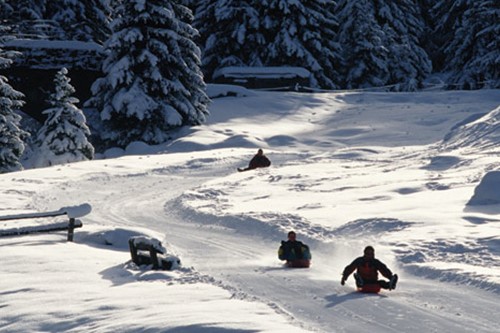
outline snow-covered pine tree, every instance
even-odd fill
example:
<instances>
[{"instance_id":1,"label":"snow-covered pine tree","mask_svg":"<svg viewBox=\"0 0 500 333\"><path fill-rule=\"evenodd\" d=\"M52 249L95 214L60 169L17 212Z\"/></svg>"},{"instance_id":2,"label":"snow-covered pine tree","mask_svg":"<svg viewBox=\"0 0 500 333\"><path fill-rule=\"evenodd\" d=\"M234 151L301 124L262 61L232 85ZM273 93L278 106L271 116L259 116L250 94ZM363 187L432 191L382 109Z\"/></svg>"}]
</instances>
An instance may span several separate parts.
<instances>
[{"instance_id":1,"label":"snow-covered pine tree","mask_svg":"<svg viewBox=\"0 0 500 333\"><path fill-rule=\"evenodd\" d=\"M470 0L465 7L462 15L455 20L453 36L445 45L444 52L447 60L445 70L450 71L451 75L448 82L452 88L459 89L476 89L485 87L492 88L500 88L500 8L500 1L496 0Z\"/></svg>"},{"instance_id":2,"label":"snow-covered pine tree","mask_svg":"<svg viewBox=\"0 0 500 333\"><path fill-rule=\"evenodd\" d=\"M57 1L51 1L47 3L45 17L58 23L60 27L64 30L66 39L84 41L93 41L98 43L102 43L109 37L110 33L111 9L109 4L109 0L88 0L84 1L78 0L61 0Z\"/></svg>"},{"instance_id":3,"label":"snow-covered pine tree","mask_svg":"<svg viewBox=\"0 0 500 333\"><path fill-rule=\"evenodd\" d=\"M172 105L182 112L179 113L186 115L187 124L199 124L205 121L208 111L208 106L210 100L206 93L206 86L201 68L201 51L196 42L199 37L199 32L193 26L194 17L192 10L188 7L182 4L183 0L174 0L172 3L172 9L179 21L180 27L177 31L180 37L178 41L180 48L181 63L186 66L173 76L175 82L178 78L187 91L186 95L182 92L177 93L177 97L171 99ZM183 107L184 103L188 108Z\"/></svg>"},{"instance_id":4,"label":"snow-covered pine tree","mask_svg":"<svg viewBox=\"0 0 500 333\"><path fill-rule=\"evenodd\" d=\"M432 72L432 64L428 55L422 46L421 40L424 32L425 23L419 6L417 0L401 0L397 1L389 0L377 0L377 11L376 15L385 32L388 37L389 60L389 68L390 76L389 83L394 85L393 90L412 91L422 87L422 81Z\"/></svg>"},{"instance_id":5,"label":"snow-covered pine tree","mask_svg":"<svg viewBox=\"0 0 500 333\"><path fill-rule=\"evenodd\" d=\"M438 21L435 16L433 10L436 0L417 0L418 2L424 23L423 31L421 41L422 45L429 57L431 61L433 70L439 70L442 66L443 62L440 49L441 40L442 36L434 33L436 26L436 22Z\"/></svg>"},{"instance_id":6,"label":"snow-covered pine tree","mask_svg":"<svg viewBox=\"0 0 500 333\"><path fill-rule=\"evenodd\" d=\"M10 26L12 32L21 38L38 39L60 39L64 38L64 32L56 21L47 18L46 13L47 4L52 1L47 0L7 0L13 9L13 11L10 17L6 19L6 25Z\"/></svg>"},{"instance_id":7,"label":"snow-covered pine tree","mask_svg":"<svg viewBox=\"0 0 500 333\"><path fill-rule=\"evenodd\" d=\"M93 159L94 155L94 148L88 140L90 135L90 131L86 124L86 120L82 111L75 106L79 99L72 97L75 91L74 87L70 84L70 80L67 76L68 72L66 68L62 68L56 75L54 80L55 88L55 92L51 94L49 102L52 107L43 111L47 118L38 133L37 138L38 145L37 156L34 167L42 167L66 163L69 163Z\"/></svg>"},{"instance_id":8,"label":"snow-covered pine tree","mask_svg":"<svg viewBox=\"0 0 500 333\"><path fill-rule=\"evenodd\" d=\"M84 35L91 37L93 39L87 39L98 43L103 44L109 37L111 33L111 27L110 27L112 18L111 15L111 0L94 0L90 1L84 1L85 7L85 16L87 20L85 25L82 30Z\"/></svg>"},{"instance_id":9,"label":"snow-covered pine tree","mask_svg":"<svg viewBox=\"0 0 500 333\"><path fill-rule=\"evenodd\" d=\"M443 71L446 65L449 60L445 54L445 45L450 43L451 40L453 40L454 32L457 26L458 22L460 22L469 4L470 0L457 0L453 1L445 0L434 1L433 5L430 9L430 14L434 24L434 29L432 35L432 39L436 47L433 59L434 69L437 71Z\"/></svg>"},{"instance_id":10,"label":"snow-covered pine tree","mask_svg":"<svg viewBox=\"0 0 500 333\"><path fill-rule=\"evenodd\" d=\"M339 40L346 50L347 65L346 83L349 88L390 85L395 90L414 90L420 86L422 82L433 69L429 57L421 45L424 23L417 0L364 0L356 1L340 0L337 9L340 27Z\"/></svg>"},{"instance_id":11,"label":"snow-covered pine tree","mask_svg":"<svg viewBox=\"0 0 500 333\"><path fill-rule=\"evenodd\" d=\"M14 89L8 84L8 80L3 76L0 76L0 173L23 170L20 160L25 148L23 140L27 133L20 129L20 124L21 118L16 112L22 105L22 99L24 95ZM0 55L0 64L3 60Z\"/></svg>"},{"instance_id":12,"label":"snow-covered pine tree","mask_svg":"<svg viewBox=\"0 0 500 333\"><path fill-rule=\"evenodd\" d=\"M266 39L265 60L265 66L295 66L307 68L312 74L312 87L329 89L338 87L338 69L342 67L341 56L341 46L335 42L338 23L334 16L334 10L335 2L331 0L316 0L294 1L269 0L262 3L260 8L262 29Z\"/></svg>"},{"instance_id":13,"label":"snow-covered pine tree","mask_svg":"<svg viewBox=\"0 0 500 333\"><path fill-rule=\"evenodd\" d=\"M20 160L25 148L23 141L29 134L20 128L21 116L17 113L24 103L23 100L24 95L14 89L8 82L6 77L0 75L0 173L23 170ZM10 66L11 60L3 55L4 53L0 47L0 68L1 70ZM4 30L0 25L0 36ZM0 46L3 42L3 38L0 37Z\"/></svg>"},{"instance_id":14,"label":"snow-covered pine tree","mask_svg":"<svg viewBox=\"0 0 500 333\"><path fill-rule=\"evenodd\" d=\"M386 34L376 19L375 15L376 9L372 0L358 0L354 1L344 0L340 0L337 5L336 10L340 27L337 40L343 46L344 54L343 58L345 62L344 69L344 84L347 89L375 87L386 85L389 81L390 77L389 66L388 62L390 57L386 39Z\"/></svg>"},{"instance_id":15,"label":"snow-covered pine tree","mask_svg":"<svg viewBox=\"0 0 500 333\"><path fill-rule=\"evenodd\" d=\"M9 5L13 8L13 15L12 19L17 21L28 20L39 20L43 19L43 14L45 11L45 7L48 0L5 0L5 3Z\"/></svg>"},{"instance_id":16,"label":"snow-covered pine tree","mask_svg":"<svg viewBox=\"0 0 500 333\"><path fill-rule=\"evenodd\" d=\"M65 40L94 41L101 44L110 35L110 2L115 0L59 0L55 1L43 0L0 0L0 9L3 1L7 10L0 11L0 18L2 18L15 34L24 38L54 39Z\"/></svg>"},{"instance_id":17,"label":"snow-covered pine tree","mask_svg":"<svg viewBox=\"0 0 500 333\"><path fill-rule=\"evenodd\" d=\"M179 3L187 7L194 13L196 5L197 0L178 0Z\"/></svg>"},{"instance_id":18,"label":"snow-covered pine tree","mask_svg":"<svg viewBox=\"0 0 500 333\"><path fill-rule=\"evenodd\" d=\"M205 93L206 88L200 68L200 52L193 40L197 32L186 20L190 10L174 1L164 0L131 0L118 4L116 17L112 23L112 34L105 44L105 49L109 54L103 65L104 77L97 80L92 87L93 96L87 105L97 108L100 113L104 129L100 136L107 143L124 147L134 141L141 141L151 144L158 144L170 139L169 130L185 125L194 125L202 123L207 115L209 99Z\"/></svg>"},{"instance_id":19,"label":"snow-covered pine tree","mask_svg":"<svg viewBox=\"0 0 500 333\"><path fill-rule=\"evenodd\" d=\"M113 14L116 14L117 7L126 0L108 0L108 3L111 9L112 18L113 16L114 18Z\"/></svg>"},{"instance_id":20,"label":"snow-covered pine tree","mask_svg":"<svg viewBox=\"0 0 500 333\"><path fill-rule=\"evenodd\" d=\"M206 0L197 3L193 25L200 33L200 43L202 50L202 67L207 81L213 80L213 74L219 69L230 66L263 66L261 55L265 46L265 40L261 30L261 21L259 17L258 7L260 0L247 1L231 0Z\"/></svg>"},{"instance_id":21,"label":"snow-covered pine tree","mask_svg":"<svg viewBox=\"0 0 500 333\"><path fill-rule=\"evenodd\" d=\"M0 0L0 22L4 22L13 15L14 9L7 0Z\"/></svg>"}]
</instances>

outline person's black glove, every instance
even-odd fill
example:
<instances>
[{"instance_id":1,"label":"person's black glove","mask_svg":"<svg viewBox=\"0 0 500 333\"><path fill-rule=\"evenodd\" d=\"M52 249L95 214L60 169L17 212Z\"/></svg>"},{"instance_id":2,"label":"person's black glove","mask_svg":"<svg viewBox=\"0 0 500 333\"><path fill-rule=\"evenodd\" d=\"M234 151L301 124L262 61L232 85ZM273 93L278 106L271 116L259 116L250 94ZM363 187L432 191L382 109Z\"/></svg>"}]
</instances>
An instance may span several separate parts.
<instances>
[{"instance_id":1,"label":"person's black glove","mask_svg":"<svg viewBox=\"0 0 500 333\"><path fill-rule=\"evenodd\" d=\"M345 285L345 280L347 280L343 277L342 276L341 283L342 286Z\"/></svg>"}]
</instances>

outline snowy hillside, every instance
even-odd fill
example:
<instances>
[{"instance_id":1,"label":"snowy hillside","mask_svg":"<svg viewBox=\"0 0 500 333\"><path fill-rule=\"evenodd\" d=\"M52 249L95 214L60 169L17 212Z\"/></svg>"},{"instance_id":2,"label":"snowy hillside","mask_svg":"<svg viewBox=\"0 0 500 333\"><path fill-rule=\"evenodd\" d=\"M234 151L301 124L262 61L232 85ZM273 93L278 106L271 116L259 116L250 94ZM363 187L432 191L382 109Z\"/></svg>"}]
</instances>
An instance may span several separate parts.
<instances>
[{"instance_id":1,"label":"snowy hillside","mask_svg":"<svg viewBox=\"0 0 500 333\"><path fill-rule=\"evenodd\" d=\"M0 175L0 216L50 211L87 202L93 210L81 219L83 227L76 230L74 243L65 242L65 233L37 234L19 237L0 237L0 247L3 259L0 274L0 331L5 332L458 332L494 332L500 326L498 296L500 292L500 197L498 182L500 144L498 111L500 96L499 90L403 93L376 93L356 92L313 94L244 91L228 94L227 87L210 86L210 96L231 96L213 99L207 124L183 130L175 141L161 146L130 145L126 151L110 150L98 160L4 174ZM341 286L340 273L368 245L374 245L377 257L401 277L396 290L375 295L356 293L352 276ZM154 271L131 264L127 239L143 235L160 239L168 252L179 257L183 264L173 271ZM312 266L308 269L286 269L276 256L279 243L292 228L312 249ZM273 161L270 168L238 173L236 167L245 166L259 147ZM42 220L0 221L0 230L48 223Z\"/></svg>"},{"instance_id":2,"label":"snowy hillside","mask_svg":"<svg viewBox=\"0 0 500 333\"><path fill-rule=\"evenodd\" d=\"M458 126L446 137L444 142L447 148L472 148L476 150L481 149L497 148L500 141L500 106L494 110L490 111L480 118L474 121L466 122L460 126Z\"/></svg>"}]
</instances>

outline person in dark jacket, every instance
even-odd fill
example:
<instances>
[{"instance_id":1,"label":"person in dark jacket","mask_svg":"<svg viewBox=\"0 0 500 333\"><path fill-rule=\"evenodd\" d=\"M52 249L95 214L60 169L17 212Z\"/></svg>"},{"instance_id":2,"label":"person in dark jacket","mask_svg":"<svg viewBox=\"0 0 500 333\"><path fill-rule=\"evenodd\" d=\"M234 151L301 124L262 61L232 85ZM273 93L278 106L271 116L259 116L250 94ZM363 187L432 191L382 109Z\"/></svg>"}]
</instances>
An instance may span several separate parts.
<instances>
[{"instance_id":1,"label":"person in dark jacket","mask_svg":"<svg viewBox=\"0 0 500 333\"><path fill-rule=\"evenodd\" d=\"M355 259L350 265L346 266L342 274L341 285L344 285L349 275L355 271L354 275L356 282L356 287L361 288L367 284L379 284L381 288L391 290L396 288L397 278L397 274L393 274L389 268L382 262L375 258L375 252L373 246L367 246L364 250L364 255ZM389 281L378 279L378 273L380 272L382 276L386 277Z\"/></svg>"},{"instance_id":2,"label":"person in dark jacket","mask_svg":"<svg viewBox=\"0 0 500 333\"><path fill-rule=\"evenodd\" d=\"M279 259L289 261L305 259L307 260L311 259L311 257L308 246L300 241L296 240L296 234L294 231L290 231L287 236L288 236L288 241L282 241L278 253Z\"/></svg>"},{"instance_id":3,"label":"person in dark jacket","mask_svg":"<svg viewBox=\"0 0 500 333\"><path fill-rule=\"evenodd\" d=\"M259 148L257 153L251 160L248 167L243 169L244 168L238 168L238 171L244 171L265 167L269 167L271 164L270 160L263 154L263 150Z\"/></svg>"}]
</instances>

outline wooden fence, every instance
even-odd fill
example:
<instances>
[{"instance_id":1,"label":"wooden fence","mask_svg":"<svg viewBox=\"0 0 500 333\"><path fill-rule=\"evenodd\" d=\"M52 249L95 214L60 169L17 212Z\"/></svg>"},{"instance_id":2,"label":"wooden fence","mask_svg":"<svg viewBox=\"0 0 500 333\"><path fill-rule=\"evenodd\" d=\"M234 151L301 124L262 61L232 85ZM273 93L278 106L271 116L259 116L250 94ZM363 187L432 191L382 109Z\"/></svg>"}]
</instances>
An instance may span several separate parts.
<instances>
[{"instance_id":1,"label":"wooden fence","mask_svg":"<svg viewBox=\"0 0 500 333\"><path fill-rule=\"evenodd\" d=\"M84 225L76 218L88 215L91 211L91 206L88 204L83 204L78 206L64 207L56 211L29 213L5 216L0 216L0 221L7 221L46 218L67 215L68 218L68 222L62 222L32 226L25 226L16 228L2 229L0 227L0 236L13 236L58 231L62 231L67 230L67 241L73 241L74 231L76 228L80 228Z\"/></svg>"}]
</instances>

